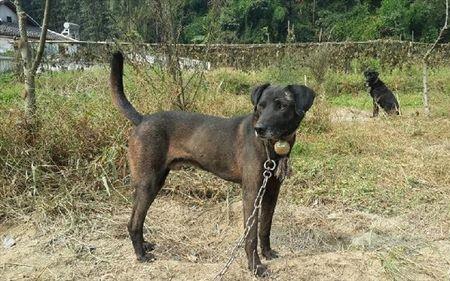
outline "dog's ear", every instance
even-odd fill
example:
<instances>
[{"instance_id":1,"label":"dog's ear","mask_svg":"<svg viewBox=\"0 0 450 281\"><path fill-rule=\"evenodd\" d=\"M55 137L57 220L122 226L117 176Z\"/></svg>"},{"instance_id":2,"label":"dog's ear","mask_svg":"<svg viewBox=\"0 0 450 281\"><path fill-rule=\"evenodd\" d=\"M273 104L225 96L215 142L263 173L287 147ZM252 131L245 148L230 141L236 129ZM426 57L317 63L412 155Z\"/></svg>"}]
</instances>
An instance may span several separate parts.
<instances>
[{"instance_id":1,"label":"dog's ear","mask_svg":"<svg viewBox=\"0 0 450 281\"><path fill-rule=\"evenodd\" d=\"M266 88L270 86L270 83L268 83L258 86L252 91L251 98L252 103L256 109L256 105L257 105L260 98L263 92Z\"/></svg>"},{"instance_id":2,"label":"dog's ear","mask_svg":"<svg viewBox=\"0 0 450 281\"><path fill-rule=\"evenodd\" d=\"M316 95L314 91L311 89L303 85L289 85L286 87L289 92L293 94L294 99L295 103L295 109L297 113L297 114L302 115L307 111L309 110L313 103L314 99Z\"/></svg>"}]
</instances>

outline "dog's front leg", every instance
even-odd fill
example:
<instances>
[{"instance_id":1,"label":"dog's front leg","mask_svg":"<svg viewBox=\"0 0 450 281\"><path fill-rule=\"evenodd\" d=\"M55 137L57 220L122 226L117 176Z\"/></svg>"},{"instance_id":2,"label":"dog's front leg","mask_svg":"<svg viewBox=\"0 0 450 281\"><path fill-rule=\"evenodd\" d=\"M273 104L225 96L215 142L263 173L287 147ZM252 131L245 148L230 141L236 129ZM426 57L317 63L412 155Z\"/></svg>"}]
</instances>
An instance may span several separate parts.
<instances>
[{"instance_id":1,"label":"dog's front leg","mask_svg":"<svg viewBox=\"0 0 450 281\"><path fill-rule=\"evenodd\" d=\"M379 106L375 100L374 98L373 103L373 117L377 117L379 114Z\"/></svg>"},{"instance_id":2,"label":"dog's front leg","mask_svg":"<svg viewBox=\"0 0 450 281\"><path fill-rule=\"evenodd\" d=\"M270 236L272 221L273 216L276 205L281 183L278 179L272 178L267 185L266 192L263 198L261 212L259 235L261 252L263 257L269 260L272 259L277 258L278 256L277 252L272 249L270 245Z\"/></svg>"},{"instance_id":3,"label":"dog's front leg","mask_svg":"<svg viewBox=\"0 0 450 281\"><path fill-rule=\"evenodd\" d=\"M259 188L260 188L261 180L255 180L253 173L253 179L248 179L243 181L243 200L244 222L244 226L246 231L249 224L251 227L245 240L245 250L248 262L248 267L255 275L259 276L263 276L267 273L267 268L262 264L259 256L257 250L257 240L258 218L258 212L255 212L254 216L249 220L249 218L253 213L254 208L254 204Z\"/></svg>"}]
</instances>

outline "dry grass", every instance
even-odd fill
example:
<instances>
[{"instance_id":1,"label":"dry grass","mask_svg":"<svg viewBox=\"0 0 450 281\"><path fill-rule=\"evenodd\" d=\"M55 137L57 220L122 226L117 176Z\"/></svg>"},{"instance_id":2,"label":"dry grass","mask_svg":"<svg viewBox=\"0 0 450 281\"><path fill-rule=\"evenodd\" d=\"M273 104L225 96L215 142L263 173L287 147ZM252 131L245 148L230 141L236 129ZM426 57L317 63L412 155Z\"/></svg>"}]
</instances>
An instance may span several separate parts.
<instances>
[{"instance_id":1,"label":"dry grass","mask_svg":"<svg viewBox=\"0 0 450 281\"><path fill-rule=\"evenodd\" d=\"M135 263L125 227L131 206L131 194L125 154L127 135L131 127L111 105L104 69L90 71L42 76L39 80L40 130L33 148L26 145L21 127L20 99L10 94L0 102L0 170L0 237L10 235L17 240L17 245L8 250L0 248L0 275L10 279L102 279L209 280L225 261L229 250L242 231L240 189L207 173L190 169L171 173L164 189L150 210L145 234L158 245L155 251L157 261L150 264ZM450 183L450 145L449 92L433 92L435 115L429 118L414 114L419 108L412 102L406 105L403 117L368 119L368 109L357 104L336 107L336 102L323 93L301 127L292 160L295 173L283 186L273 228L273 244L283 257L268 263L274 280L362 280L445 280L450 278ZM227 92L237 86L218 87L228 71L207 73L195 109L205 113L226 116L249 112L251 107L248 97ZM171 108L163 96L153 91L139 75L128 69L126 80L128 92L139 109L146 112ZM227 276L227 280L249 280L242 251L240 257ZM248 81L252 81L258 73L240 73L236 76L248 75ZM437 82L442 80L443 71L436 71ZM405 100L421 99L412 95L404 95ZM5 81L10 89L15 89L14 81ZM266 75L272 70L264 70L261 75Z\"/></svg>"}]
</instances>

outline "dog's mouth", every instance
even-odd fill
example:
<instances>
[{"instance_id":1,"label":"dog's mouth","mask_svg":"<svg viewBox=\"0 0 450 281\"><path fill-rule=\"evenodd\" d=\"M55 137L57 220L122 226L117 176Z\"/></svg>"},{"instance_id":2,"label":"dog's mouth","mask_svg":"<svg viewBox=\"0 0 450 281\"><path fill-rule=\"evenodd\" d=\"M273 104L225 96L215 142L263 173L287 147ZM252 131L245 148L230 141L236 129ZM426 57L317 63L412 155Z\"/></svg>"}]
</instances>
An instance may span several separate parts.
<instances>
[{"instance_id":1,"label":"dog's mouth","mask_svg":"<svg viewBox=\"0 0 450 281\"><path fill-rule=\"evenodd\" d=\"M264 132L255 128L254 133L255 131L255 136L261 139L267 140L271 140L275 138L275 134L270 130L264 131Z\"/></svg>"},{"instance_id":2,"label":"dog's mouth","mask_svg":"<svg viewBox=\"0 0 450 281\"><path fill-rule=\"evenodd\" d=\"M285 132L281 132L274 130L269 129L263 132L260 131L255 128L254 133L255 131L255 136L261 139L266 140L275 141L282 140L292 134L293 133Z\"/></svg>"},{"instance_id":3,"label":"dog's mouth","mask_svg":"<svg viewBox=\"0 0 450 281\"><path fill-rule=\"evenodd\" d=\"M365 83L368 87L372 85L376 82L377 79L372 77L368 78L365 80Z\"/></svg>"}]
</instances>

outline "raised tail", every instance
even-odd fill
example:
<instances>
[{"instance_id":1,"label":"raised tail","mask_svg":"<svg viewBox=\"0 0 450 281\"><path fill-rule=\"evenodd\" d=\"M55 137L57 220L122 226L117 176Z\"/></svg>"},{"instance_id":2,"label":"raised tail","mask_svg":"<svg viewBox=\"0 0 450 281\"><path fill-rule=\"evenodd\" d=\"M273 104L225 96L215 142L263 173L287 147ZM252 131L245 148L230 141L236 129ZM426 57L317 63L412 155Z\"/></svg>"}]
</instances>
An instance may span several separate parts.
<instances>
[{"instance_id":1,"label":"raised tail","mask_svg":"<svg viewBox=\"0 0 450 281\"><path fill-rule=\"evenodd\" d=\"M129 119L134 125L139 125L142 121L143 117L133 106L126 97L124 92L123 85L123 63L124 59L121 52L114 53L111 61L111 65L110 84L112 91L112 95L113 101L125 117Z\"/></svg>"}]
</instances>

